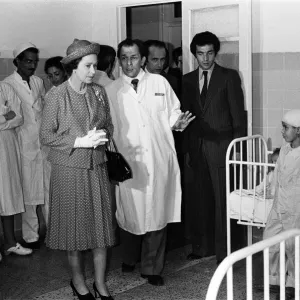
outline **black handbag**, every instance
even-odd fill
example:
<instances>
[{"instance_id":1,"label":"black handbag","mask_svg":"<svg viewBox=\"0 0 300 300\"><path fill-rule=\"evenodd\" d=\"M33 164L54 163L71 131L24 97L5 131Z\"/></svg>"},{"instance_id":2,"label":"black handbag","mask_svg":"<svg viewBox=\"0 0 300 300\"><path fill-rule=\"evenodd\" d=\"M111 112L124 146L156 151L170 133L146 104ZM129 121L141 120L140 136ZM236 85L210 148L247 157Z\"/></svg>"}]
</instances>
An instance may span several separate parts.
<instances>
[{"instance_id":1,"label":"black handbag","mask_svg":"<svg viewBox=\"0 0 300 300\"><path fill-rule=\"evenodd\" d=\"M107 165L108 172L109 178L111 181L122 182L131 178L132 178L132 171L129 164L128 163L121 153L118 152L115 142L113 138L110 138L110 140L106 147Z\"/></svg>"}]
</instances>

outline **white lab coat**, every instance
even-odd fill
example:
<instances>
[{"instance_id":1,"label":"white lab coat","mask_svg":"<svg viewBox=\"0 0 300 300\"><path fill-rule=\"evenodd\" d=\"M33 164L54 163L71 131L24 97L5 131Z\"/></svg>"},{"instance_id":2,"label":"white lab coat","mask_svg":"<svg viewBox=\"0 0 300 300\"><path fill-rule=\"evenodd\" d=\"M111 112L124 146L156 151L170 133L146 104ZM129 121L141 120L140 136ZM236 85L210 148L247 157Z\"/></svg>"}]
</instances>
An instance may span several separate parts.
<instances>
[{"instance_id":1,"label":"white lab coat","mask_svg":"<svg viewBox=\"0 0 300 300\"><path fill-rule=\"evenodd\" d=\"M132 168L133 178L119 184L116 189L117 210L116 215L119 226L128 232L139 235L164 228L169 222L181 222L181 195L180 174L171 127L173 126L181 113L179 101L166 79L160 75L145 73L142 69L138 76L139 81L136 93L130 83L132 79L124 75L106 87L107 92L110 102L111 111L114 127L114 136L118 149L124 156Z\"/></svg>"},{"instance_id":2,"label":"white lab coat","mask_svg":"<svg viewBox=\"0 0 300 300\"><path fill-rule=\"evenodd\" d=\"M4 82L8 83L14 90L21 101L24 121L23 125L16 128L16 130L18 137L21 155L22 175L22 180L24 200L25 205L37 205L45 203L44 202L43 171L43 160L39 138L39 131L41 122L43 97L44 97L45 93L43 82L39 77L33 76L30 77L30 89L26 81L15 71L13 74L5 78Z\"/></svg>"}]
</instances>

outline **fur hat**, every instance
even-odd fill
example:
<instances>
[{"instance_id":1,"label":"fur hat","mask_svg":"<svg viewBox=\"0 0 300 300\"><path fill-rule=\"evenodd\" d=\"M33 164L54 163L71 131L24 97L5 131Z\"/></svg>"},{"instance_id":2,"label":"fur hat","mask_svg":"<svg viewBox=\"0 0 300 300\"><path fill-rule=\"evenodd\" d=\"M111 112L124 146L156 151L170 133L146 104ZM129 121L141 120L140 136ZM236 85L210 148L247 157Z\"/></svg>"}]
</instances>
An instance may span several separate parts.
<instances>
[{"instance_id":1,"label":"fur hat","mask_svg":"<svg viewBox=\"0 0 300 300\"><path fill-rule=\"evenodd\" d=\"M33 44L29 42L27 42L25 43L19 44L13 51L13 57L15 58L21 54L21 53L30 48L34 48L37 49L37 47Z\"/></svg>"},{"instance_id":2,"label":"fur hat","mask_svg":"<svg viewBox=\"0 0 300 300\"><path fill-rule=\"evenodd\" d=\"M94 54L98 55L100 51L100 45L96 43L92 43L86 40L82 40L74 39L73 43L67 48L66 55L61 61L61 63L66 64L70 63L72 61L90 54Z\"/></svg>"},{"instance_id":3,"label":"fur hat","mask_svg":"<svg viewBox=\"0 0 300 300\"><path fill-rule=\"evenodd\" d=\"M283 117L282 121L287 124L294 127L300 127L300 110L294 109L286 112Z\"/></svg>"}]
</instances>

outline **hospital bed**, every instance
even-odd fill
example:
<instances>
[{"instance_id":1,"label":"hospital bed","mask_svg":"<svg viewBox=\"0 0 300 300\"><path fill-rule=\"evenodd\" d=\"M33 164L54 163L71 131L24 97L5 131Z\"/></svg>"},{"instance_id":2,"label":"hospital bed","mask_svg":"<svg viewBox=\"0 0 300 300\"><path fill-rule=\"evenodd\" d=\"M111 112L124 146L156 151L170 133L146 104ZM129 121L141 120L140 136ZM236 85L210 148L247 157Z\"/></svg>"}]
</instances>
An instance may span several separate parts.
<instances>
[{"instance_id":1,"label":"hospital bed","mask_svg":"<svg viewBox=\"0 0 300 300\"><path fill-rule=\"evenodd\" d=\"M211 300L220 299L218 298L219 289L224 278L227 274L227 300L234 300L233 277L233 265L239 261L246 258L246 298L242 298L247 300L258 299L270 300L269 281L269 251L270 247L279 244L280 246L280 300L285 300L285 278L286 274L285 261L285 241L291 238L295 239L295 300L299 300L299 272L300 266L299 262L300 242L299 243L300 235L300 229L292 229L287 231L286 231L267 239L246 247L232 253L223 260L216 270L210 282L205 300ZM259 298L253 297L254 295L252 277L253 277L252 270L252 256L260 252L263 252L264 293L258 295Z\"/></svg>"},{"instance_id":2,"label":"hospital bed","mask_svg":"<svg viewBox=\"0 0 300 300\"><path fill-rule=\"evenodd\" d=\"M227 150L226 159L226 185L227 229L227 248L228 256L231 252L231 236L230 219L236 219L238 224L247 225L247 233L248 245L252 245L252 230L253 226L259 227L265 227L268 215L273 203L273 199L268 197L266 180L268 172L276 166L269 162L269 157L272 152L268 150L266 141L260 134L246 137L234 139L230 144ZM257 193L257 186L263 182L263 188L260 194Z\"/></svg>"}]
</instances>

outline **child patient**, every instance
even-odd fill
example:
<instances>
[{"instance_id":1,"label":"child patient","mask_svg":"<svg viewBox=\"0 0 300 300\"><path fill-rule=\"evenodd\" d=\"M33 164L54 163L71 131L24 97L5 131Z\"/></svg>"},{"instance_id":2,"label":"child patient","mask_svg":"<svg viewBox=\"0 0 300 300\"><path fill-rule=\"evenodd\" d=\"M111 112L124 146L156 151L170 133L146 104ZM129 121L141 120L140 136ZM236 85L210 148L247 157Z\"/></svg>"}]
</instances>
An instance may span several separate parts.
<instances>
[{"instance_id":1,"label":"child patient","mask_svg":"<svg viewBox=\"0 0 300 300\"><path fill-rule=\"evenodd\" d=\"M272 168L268 173L266 177L266 195L266 199L273 199L275 194L275 181L273 180L274 178L274 169ZM265 181L262 181L255 189L256 194L263 197L264 195L264 183ZM276 148L271 155L271 162L275 165L279 156L280 148Z\"/></svg>"},{"instance_id":2,"label":"child patient","mask_svg":"<svg viewBox=\"0 0 300 300\"><path fill-rule=\"evenodd\" d=\"M281 148L277 163L274 171L275 191L273 206L268 217L263 237L265 239L269 238L289 229L296 228L300 228L300 146L300 110L291 110L284 114L282 121L282 135L287 143ZM295 263L294 259L295 253L294 239L288 239L285 248L286 254L286 279L285 283L286 287L286 299L294 299L295 275ZM270 291L276 293L279 300L280 271L279 262L279 244L270 248L270 268L269 272L270 276Z\"/></svg>"}]
</instances>

